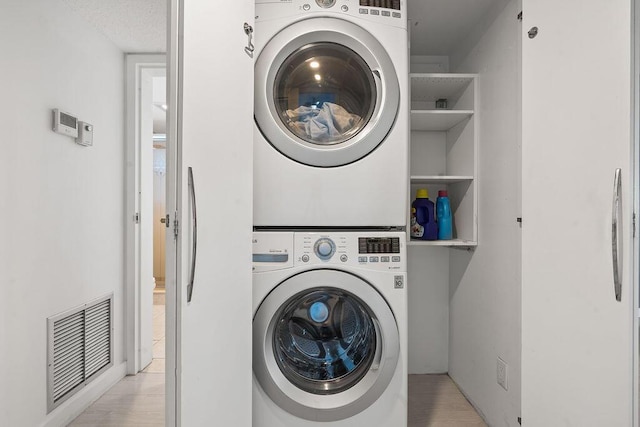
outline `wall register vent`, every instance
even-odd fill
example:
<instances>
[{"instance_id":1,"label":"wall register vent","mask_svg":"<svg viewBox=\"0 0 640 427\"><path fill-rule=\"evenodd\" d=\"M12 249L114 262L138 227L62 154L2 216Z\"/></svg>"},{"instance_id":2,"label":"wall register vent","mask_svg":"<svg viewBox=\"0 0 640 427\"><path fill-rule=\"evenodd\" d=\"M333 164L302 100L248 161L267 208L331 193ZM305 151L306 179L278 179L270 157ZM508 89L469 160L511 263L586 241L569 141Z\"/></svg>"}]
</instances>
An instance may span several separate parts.
<instances>
[{"instance_id":1,"label":"wall register vent","mask_svg":"<svg viewBox=\"0 0 640 427\"><path fill-rule=\"evenodd\" d=\"M47 319L47 333L48 339L47 356L48 374L47 407L50 412L103 372L113 365L113 293L105 296Z\"/></svg>"}]
</instances>

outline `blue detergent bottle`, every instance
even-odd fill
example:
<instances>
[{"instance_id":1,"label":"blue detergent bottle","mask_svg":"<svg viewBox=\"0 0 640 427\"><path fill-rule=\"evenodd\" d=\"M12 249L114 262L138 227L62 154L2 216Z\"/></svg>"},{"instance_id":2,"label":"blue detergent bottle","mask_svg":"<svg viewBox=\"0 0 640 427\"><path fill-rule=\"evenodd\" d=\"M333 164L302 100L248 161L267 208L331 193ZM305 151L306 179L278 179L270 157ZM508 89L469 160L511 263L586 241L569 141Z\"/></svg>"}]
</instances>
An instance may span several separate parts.
<instances>
[{"instance_id":1,"label":"blue detergent bottle","mask_svg":"<svg viewBox=\"0 0 640 427\"><path fill-rule=\"evenodd\" d=\"M436 214L438 225L438 240L452 240L452 216L449 198L446 190L440 190L438 193L438 197L436 201Z\"/></svg>"},{"instance_id":2,"label":"blue detergent bottle","mask_svg":"<svg viewBox=\"0 0 640 427\"><path fill-rule=\"evenodd\" d=\"M428 199L428 189L418 189L416 193L416 198L412 204L411 216L410 233L412 238L424 240L437 240L438 236L438 227L435 216L435 207L433 202Z\"/></svg>"}]
</instances>

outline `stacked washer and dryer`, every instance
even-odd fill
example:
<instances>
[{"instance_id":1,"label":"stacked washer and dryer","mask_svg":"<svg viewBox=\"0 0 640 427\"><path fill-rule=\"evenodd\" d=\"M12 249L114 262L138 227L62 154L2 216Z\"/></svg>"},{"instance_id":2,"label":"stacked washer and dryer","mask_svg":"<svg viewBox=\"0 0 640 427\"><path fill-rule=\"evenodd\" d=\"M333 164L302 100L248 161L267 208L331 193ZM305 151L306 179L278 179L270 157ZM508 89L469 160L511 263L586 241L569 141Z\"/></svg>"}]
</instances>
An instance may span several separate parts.
<instances>
[{"instance_id":1,"label":"stacked washer and dryer","mask_svg":"<svg viewBox=\"0 0 640 427\"><path fill-rule=\"evenodd\" d=\"M406 0L256 0L255 41L254 157L253 330L253 427L374 426L404 426L407 421L407 336L406 241L409 110Z\"/></svg>"}]
</instances>

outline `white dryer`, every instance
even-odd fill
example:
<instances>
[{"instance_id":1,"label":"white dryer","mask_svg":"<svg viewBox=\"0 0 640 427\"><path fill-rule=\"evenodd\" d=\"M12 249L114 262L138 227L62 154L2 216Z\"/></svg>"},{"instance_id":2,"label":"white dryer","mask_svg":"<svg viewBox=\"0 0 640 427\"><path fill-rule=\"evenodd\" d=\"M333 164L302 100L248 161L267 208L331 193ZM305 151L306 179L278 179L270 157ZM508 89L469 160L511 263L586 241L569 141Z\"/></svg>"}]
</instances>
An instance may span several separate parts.
<instances>
[{"instance_id":1,"label":"white dryer","mask_svg":"<svg viewBox=\"0 0 640 427\"><path fill-rule=\"evenodd\" d=\"M253 427L298 427L407 426L407 314L405 233L399 232L339 232L325 233L295 232L254 232L253 277Z\"/></svg>"},{"instance_id":2,"label":"white dryer","mask_svg":"<svg viewBox=\"0 0 640 427\"><path fill-rule=\"evenodd\" d=\"M405 226L407 217L407 197L409 110L407 23L405 0L326 0L257 0L255 25L254 154L254 226L304 227Z\"/></svg>"}]
</instances>

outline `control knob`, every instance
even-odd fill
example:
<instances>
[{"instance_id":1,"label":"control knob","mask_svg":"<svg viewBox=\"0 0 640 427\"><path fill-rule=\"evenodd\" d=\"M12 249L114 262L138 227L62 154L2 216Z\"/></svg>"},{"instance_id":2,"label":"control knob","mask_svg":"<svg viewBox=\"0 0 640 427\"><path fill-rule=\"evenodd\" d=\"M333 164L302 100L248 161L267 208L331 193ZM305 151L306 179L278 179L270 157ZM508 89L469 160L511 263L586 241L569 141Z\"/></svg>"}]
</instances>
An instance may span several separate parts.
<instances>
[{"instance_id":1,"label":"control knob","mask_svg":"<svg viewBox=\"0 0 640 427\"><path fill-rule=\"evenodd\" d=\"M335 252L335 243L331 239L327 238L321 238L315 242L314 251L318 257L323 260L329 260Z\"/></svg>"},{"instance_id":2,"label":"control knob","mask_svg":"<svg viewBox=\"0 0 640 427\"><path fill-rule=\"evenodd\" d=\"M336 2L336 0L316 0L317 5L323 8L330 8L334 6Z\"/></svg>"}]
</instances>

